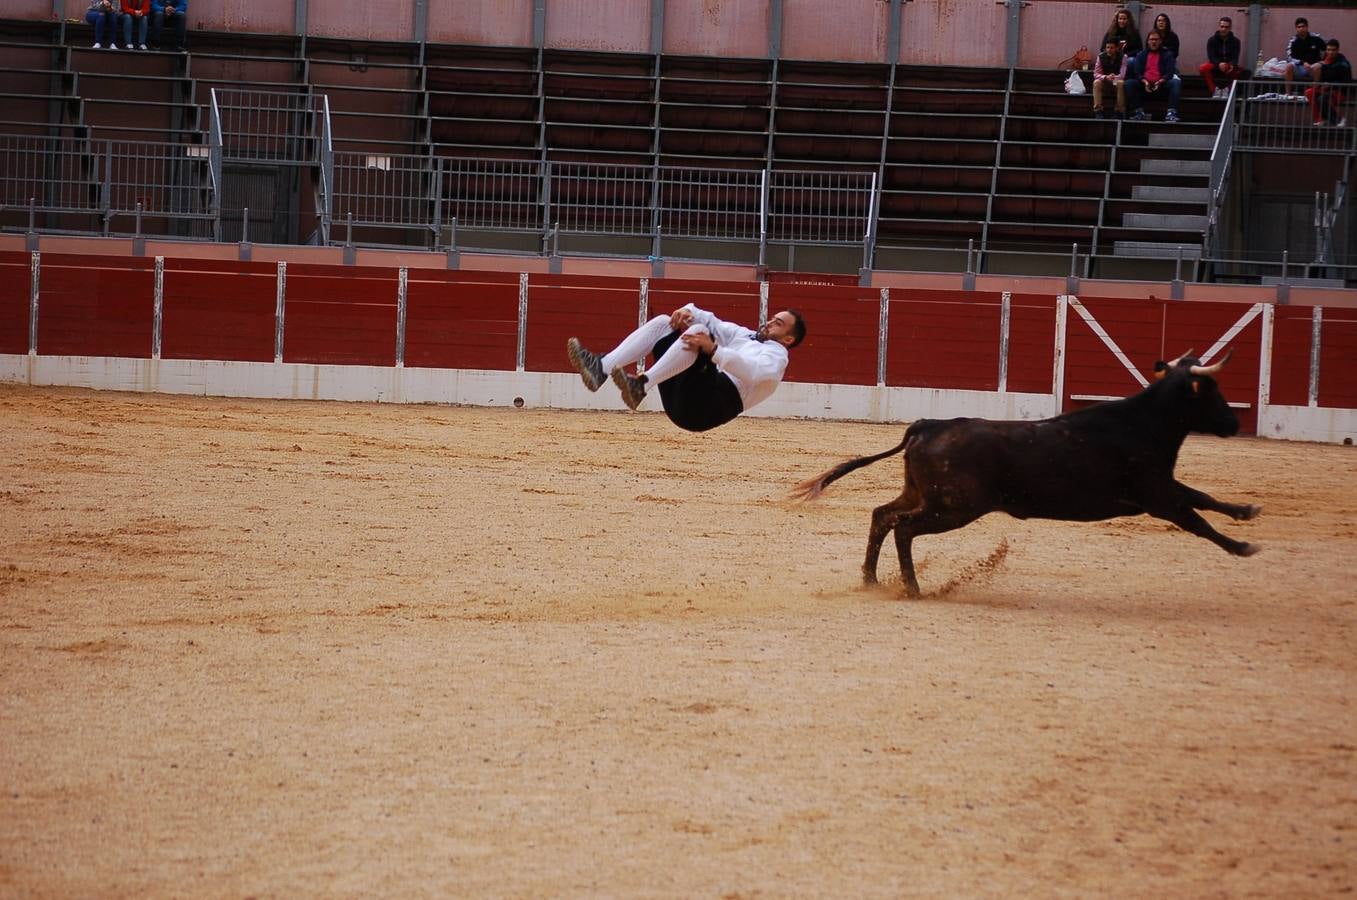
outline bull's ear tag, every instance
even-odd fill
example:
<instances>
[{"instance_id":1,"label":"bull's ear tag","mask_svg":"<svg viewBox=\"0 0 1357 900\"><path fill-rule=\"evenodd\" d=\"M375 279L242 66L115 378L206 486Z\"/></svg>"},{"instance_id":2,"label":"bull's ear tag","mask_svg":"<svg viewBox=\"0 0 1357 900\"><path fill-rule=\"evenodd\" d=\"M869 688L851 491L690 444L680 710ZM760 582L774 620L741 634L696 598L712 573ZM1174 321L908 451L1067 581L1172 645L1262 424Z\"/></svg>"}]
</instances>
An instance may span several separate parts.
<instances>
[{"instance_id":1,"label":"bull's ear tag","mask_svg":"<svg viewBox=\"0 0 1357 900\"><path fill-rule=\"evenodd\" d=\"M1200 389L1200 382L1195 380L1191 382L1192 390L1195 393L1199 393Z\"/></svg>"}]
</instances>

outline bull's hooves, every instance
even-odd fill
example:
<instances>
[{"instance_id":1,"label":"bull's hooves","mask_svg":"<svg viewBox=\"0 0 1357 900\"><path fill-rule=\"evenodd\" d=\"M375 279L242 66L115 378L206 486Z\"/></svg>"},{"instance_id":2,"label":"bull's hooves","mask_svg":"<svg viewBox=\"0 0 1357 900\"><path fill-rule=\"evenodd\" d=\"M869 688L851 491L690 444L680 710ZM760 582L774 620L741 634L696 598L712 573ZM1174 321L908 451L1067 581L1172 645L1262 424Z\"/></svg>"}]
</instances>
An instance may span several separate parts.
<instances>
[{"instance_id":1,"label":"bull's hooves","mask_svg":"<svg viewBox=\"0 0 1357 900\"><path fill-rule=\"evenodd\" d=\"M1257 505L1249 505L1243 519L1247 520L1255 518L1262 513L1262 507Z\"/></svg>"},{"instance_id":2,"label":"bull's hooves","mask_svg":"<svg viewBox=\"0 0 1357 900\"><path fill-rule=\"evenodd\" d=\"M1239 555L1245 557L1251 556L1257 553L1262 549L1260 545L1253 543L1246 543L1239 552Z\"/></svg>"}]
</instances>

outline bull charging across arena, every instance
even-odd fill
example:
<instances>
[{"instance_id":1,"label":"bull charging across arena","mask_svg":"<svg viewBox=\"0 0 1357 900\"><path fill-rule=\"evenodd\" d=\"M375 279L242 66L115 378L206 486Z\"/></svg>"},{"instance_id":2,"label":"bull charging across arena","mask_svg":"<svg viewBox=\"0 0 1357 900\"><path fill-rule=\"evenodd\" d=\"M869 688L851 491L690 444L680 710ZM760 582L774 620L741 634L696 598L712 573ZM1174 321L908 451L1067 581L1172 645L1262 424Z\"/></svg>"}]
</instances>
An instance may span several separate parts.
<instances>
[{"instance_id":1,"label":"bull charging across arena","mask_svg":"<svg viewBox=\"0 0 1357 900\"><path fill-rule=\"evenodd\" d=\"M990 512L1004 512L1018 519L1038 518L1073 521L1094 521L1143 514L1166 520L1239 556L1249 556L1261 549L1255 544L1234 540L1216 531L1196 510L1211 510L1241 521L1258 516L1261 506L1222 502L1175 479L1174 471L1180 449L1189 432L1231 437L1240 426L1214 379L1231 357L1207 366L1188 352L1176 360L1155 363L1156 380L1138 394L1037 421L993 421L981 419L919 420L909 426L900 444L887 451L846 461L795 487L792 497L812 501L831 483L853 471L905 451L904 491L897 499L874 509L862 573L866 584L876 584L878 556L885 537L893 531L905 588L910 597L920 594L912 557L914 537L956 530Z\"/></svg>"}]
</instances>

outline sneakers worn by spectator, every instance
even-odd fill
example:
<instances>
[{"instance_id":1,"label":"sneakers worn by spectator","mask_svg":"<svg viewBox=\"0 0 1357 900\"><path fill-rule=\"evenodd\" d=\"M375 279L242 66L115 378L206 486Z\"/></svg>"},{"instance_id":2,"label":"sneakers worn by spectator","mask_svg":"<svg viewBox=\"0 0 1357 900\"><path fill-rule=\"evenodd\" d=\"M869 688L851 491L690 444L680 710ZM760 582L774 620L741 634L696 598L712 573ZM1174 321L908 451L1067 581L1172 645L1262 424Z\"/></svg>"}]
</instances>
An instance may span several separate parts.
<instances>
[{"instance_id":1,"label":"sneakers worn by spectator","mask_svg":"<svg viewBox=\"0 0 1357 900\"><path fill-rule=\"evenodd\" d=\"M92 49L102 49L102 46L100 42L96 42L92 44Z\"/></svg>"},{"instance_id":2,"label":"sneakers worn by spectator","mask_svg":"<svg viewBox=\"0 0 1357 900\"><path fill-rule=\"evenodd\" d=\"M148 47L145 43L143 43L139 45L139 49L143 51L147 51Z\"/></svg>"},{"instance_id":3,"label":"sneakers worn by spectator","mask_svg":"<svg viewBox=\"0 0 1357 900\"><path fill-rule=\"evenodd\" d=\"M117 45L111 42L108 46L109 51L110 50L117 50L119 49Z\"/></svg>"},{"instance_id":4,"label":"sneakers worn by spectator","mask_svg":"<svg viewBox=\"0 0 1357 900\"><path fill-rule=\"evenodd\" d=\"M1171 109L1166 112L1165 119L1165 123L1179 123L1179 116L1176 110Z\"/></svg>"},{"instance_id":5,"label":"sneakers worn by spectator","mask_svg":"<svg viewBox=\"0 0 1357 900\"><path fill-rule=\"evenodd\" d=\"M570 337L567 343L568 357L573 368L578 372L589 391L596 392L607 377L601 363L601 357L587 350L575 337Z\"/></svg>"},{"instance_id":6,"label":"sneakers worn by spectator","mask_svg":"<svg viewBox=\"0 0 1357 900\"><path fill-rule=\"evenodd\" d=\"M1312 124L1316 127L1326 127L1328 123L1323 119L1315 119Z\"/></svg>"},{"instance_id":7,"label":"sneakers worn by spectator","mask_svg":"<svg viewBox=\"0 0 1357 900\"><path fill-rule=\"evenodd\" d=\"M632 410L637 410L646 395L645 386L648 379L644 374L634 377L628 375L622 368L613 371L612 378L620 389L624 403Z\"/></svg>"},{"instance_id":8,"label":"sneakers worn by spectator","mask_svg":"<svg viewBox=\"0 0 1357 900\"><path fill-rule=\"evenodd\" d=\"M1346 117L1341 117L1334 127L1346 127L1347 124Z\"/></svg>"},{"instance_id":9,"label":"sneakers worn by spectator","mask_svg":"<svg viewBox=\"0 0 1357 900\"><path fill-rule=\"evenodd\" d=\"M1129 117L1133 121L1146 121L1150 119L1143 109L1138 109Z\"/></svg>"}]
</instances>

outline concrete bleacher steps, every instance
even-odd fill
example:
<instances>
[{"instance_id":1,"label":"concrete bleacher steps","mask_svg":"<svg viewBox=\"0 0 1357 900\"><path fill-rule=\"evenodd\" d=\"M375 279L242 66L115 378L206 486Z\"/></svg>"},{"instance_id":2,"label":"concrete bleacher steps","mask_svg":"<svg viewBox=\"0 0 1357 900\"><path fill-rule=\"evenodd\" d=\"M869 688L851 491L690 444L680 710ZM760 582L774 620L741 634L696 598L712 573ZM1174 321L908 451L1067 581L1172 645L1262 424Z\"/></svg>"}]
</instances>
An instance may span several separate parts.
<instances>
[{"instance_id":1,"label":"concrete bleacher steps","mask_svg":"<svg viewBox=\"0 0 1357 900\"><path fill-rule=\"evenodd\" d=\"M1122 192L1131 181L1129 196L1119 194L1107 203L1102 239L1111 241L1112 256L1172 260L1185 259L1198 259L1209 221L1211 163L1208 157L1216 138L1214 129L1190 124L1177 126L1165 124L1138 126L1148 129L1143 146L1127 153L1127 172L1116 180L1116 189Z\"/></svg>"}]
</instances>

